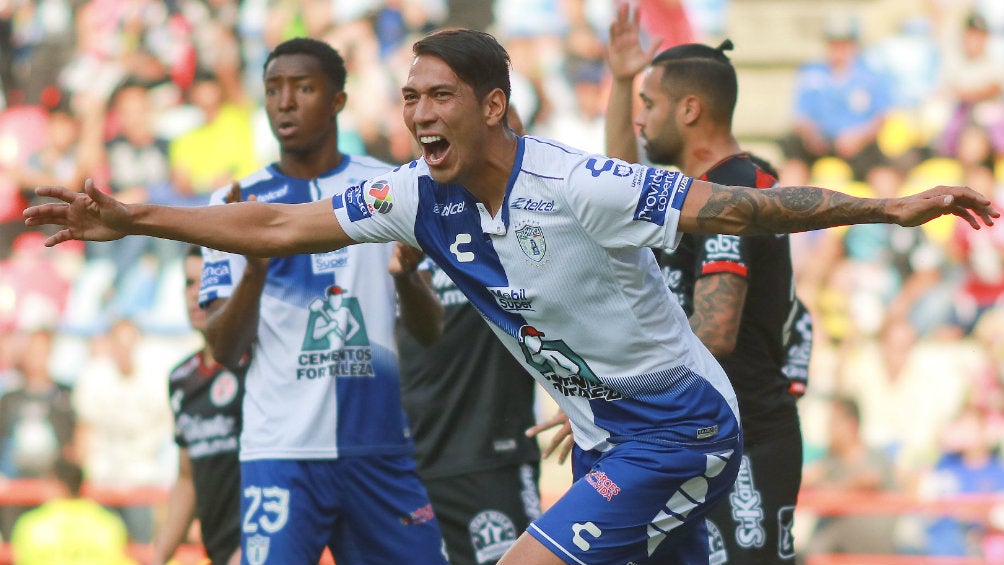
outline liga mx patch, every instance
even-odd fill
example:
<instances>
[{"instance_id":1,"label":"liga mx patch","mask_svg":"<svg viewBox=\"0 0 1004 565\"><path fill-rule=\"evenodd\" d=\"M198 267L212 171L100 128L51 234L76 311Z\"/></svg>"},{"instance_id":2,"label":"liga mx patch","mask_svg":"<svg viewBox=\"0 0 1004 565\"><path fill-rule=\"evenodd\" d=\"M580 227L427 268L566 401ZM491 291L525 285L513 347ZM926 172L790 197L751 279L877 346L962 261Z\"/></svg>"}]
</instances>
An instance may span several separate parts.
<instances>
[{"instance_id":1,"label":"liga mx patch","mask_svg":"<svg viewBox=\"0 0 1004 565\"><path fill-rule=\"evenodd\" d=\"M661 226L665 225L666 213L669 208L681 210L692 181L692 179L678 172L653 167L646 170L634 217L635 221L647 221Z\"/></svg>"},{"instance_id":2,"label":"liga mx patch","mask_svg":"<svg viewBox=\"0 0 1004 565\"><path fill-rule=\"evenodd\" d=\"M365 190L365 200L371 212L385 214L391 211L393 205L393 199L391 193L391 187L388 182L381 180L377 180L372 183Z\"/></svg>"}]
</instances>

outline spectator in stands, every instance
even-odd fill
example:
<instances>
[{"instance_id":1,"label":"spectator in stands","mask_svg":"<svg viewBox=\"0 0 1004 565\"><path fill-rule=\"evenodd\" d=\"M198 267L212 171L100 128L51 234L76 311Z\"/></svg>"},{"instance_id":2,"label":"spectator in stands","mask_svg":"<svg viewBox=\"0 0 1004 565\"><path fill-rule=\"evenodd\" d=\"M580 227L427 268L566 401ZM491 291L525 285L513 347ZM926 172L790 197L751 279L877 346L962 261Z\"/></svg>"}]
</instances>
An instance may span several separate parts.
<instances>
[{"instance_id":1,"label":"spectator in stands","mask_svg":"<svg viewBox=\"0 0 1004 565\"><path fill-rule=\"evenodd\" d=\"M128 557L126 529L120 518L93 501L81 496L83 473L79 466L63 461L58 464L52 474L65 488L66 493L23 515L15 525L11 540L15 565L61 565L78 564L133 565L134 561Z\"/></svg>"},{"instance_id":2,"label":"spectator in stands","mask_svg":"<svg viewBox=\"0 0 1004 565\"><path fill-rule=\"evenodd\" d=\"M0 260L0 295L7 298L0 301L0 327L36 328L41 325L54 326L59 323L66 306L71 280L80 263L79 249L63 253L40 252L39 245L45 236L39 232L26 232L16 237L13 243L11 256L5 260Z\"/></svg>"},{"instance_id":3,"label":"spectator in stands","mask_svg":"<svg viewBox=\"0 0 1004 565\"><path fill-rule=\"evenodd\" d=\"M996 155L1004 158L1004 65L1004 61L990 47L990 34L986 19L978 13L973 12L966 17L964 30L955 47L949 50L941 67L943 71L942 87L951 107L951 115L940 140L939 149L942 154L953 157L958 156L960 139L966 126L975 125L985 129L988 133Z\"/></svg>"},{"instance_id":4,"label":"spectator in stands","mask_svg":"<svg viewBox=\"0 0 1004 565\"><path fill-rule=\"evenodd\" d=\"M186 199L178 204L208 202L209 194L218 187L226 185L234 178L243 178L256 170L258 166L254 145L249 111L240 100L229 98L222 84L214 74L203 72L197 75L189 91L190 102L201 111L203 120L201 125L171 141L169 151L173 183L179 195Z\"/></svg>"},{"instance_id":5,"label":"spectator in stands","mask_svg":"<svg viewBox=\"0 0 1004 565\"><path fill-rule=\"evenodd\" d=\"M832 19L826 25L826 60L807 64L799 70L796 82L794 131L780 142L787 160L782 171L782 184L803 184L808 178L809 167L818 159L827 156L836 156L844 160L850 165L857 180L863 180L870 169L884 162L885 158L877 142L877 136L892 102L892 90L885 77L868 66L859 53L859 32L856 20L844 19Z\"/></svg>"},{"instance_id":6,"label":"spectator in stands","mask_svg":"<svg viewBox=\"0 0 1004 565\"><path fill-rule=\"evenodd\" d=\"M114 137L102 144L103 160L107 168L109 188L117 197L130 202L180 203L171 181L171 169L168 150L169 142L154 131L154 120L158 117L153 105L148 84L128 78L113 94L107 118L108 126ZM161 276L168 265L175 267L180 260L183 246L177 242L159 241L150 238L132 237L113 242L87 245L90 275L95 276L104 269L108 273L99 277L103 284L95 288L80 289L88 295L78 297L82 300L101 300L101 307L107 307L106 301L115 306L117 315L132 316L143 310L147 304L123 290L131 273L143 267L138 261L149 252L156 260L156 273Z\"/></svg>"},{"instance_id":7,"label":"spectator in stands","mask_svg":"<svg viewBox=\"0 0 1004 565\"><path fill-rule=\"evenodd\" d=\"M824 457L807 465L803 470L802 488L859 496L896 489L892 463L886 454L866 445L860 433L860 414L857 403L849 397L833 398L830 405L829 445ZM895 518L883 515L841 515L821 517L800 558L809 560L817 554L850 553L895 554L893 538Z\"/></svg>"},{"instance_id":8,"label":"spectator in stands","mask_svg":"<svg viewBox=\"0 0 1004 565\"><path fill-rule=\"evenodd\" d=\"M81 163L79 142L81 124L71 109L67 99L55 94L52 102L56 105L50 109L47 122L47 142L43 147L28 156L26 163L16 172L19 184L24 191L29 193L33 186L59 184L66 182L81 182L87 174Z\"/></svg>"},{"instance_id":9,"label":"spectator in stands","mask_svg":"<svg viewBox=\"0 0 1004 565\"><path fill-rule=\"evenodd\" d=\"M21 383L0 397L0 470L7 478L37 478L46 476L52 472L57 461L74 458L74 435L76 419L72 408L70 390L52 380L49 367L54 335L48 328L20 334L14 343L16 376ZM0 514L0 534L5 539L9 538L11 524L25 509L18 507L2 507Z\"/></svg>"},{"instance_id":10,"label":"spectator in stands","mask_svg":"<svg viewBox=\"0 0 1004 565\"><path fill-rule=\"evenodd\" d=\"M993 307L1004 304L1004 224L998 224L974 233L967 233L957 225L950 242L950 249L963 268L963 278L960 290L953 302L954 309L951 323L959 335L969 335L982 315ZM991 169L981 166L969 167L965 174L965 183L999 203L1004 199L1004 191L997 185Z\"/></svg>"},{"instance_id":11,"label":"spectator in stands","mask_svg":"<svg viewBox=\"0 0 1004 565\"><path fill-rule=\"evenodd\" d=\"M130 320L121 319L113 325L105 341L97 341L92 359L82 371L74 385L73 404L79 417L79 450L90 480L102 488L125 489L147 486L167 486L170 477L165 476L164 450L171 442L172 417L164 385L166 368L157 357L141 349L139 329ZM153 520L152 509L148 506L127 506L115 509L123 516L133 541L148 544L152 538Z\"/></svg>"},{"instance_id":12,"label":"spectator in stands","mask_svg":"<svg viewBox=\"0 0 1004 565\"><path fill-rule=\"evenodd\" d=\"M1004 492L1004 464L999 458L1000 438L993 427L995 418L1000 416L999 411L995 413L980 402L983 398L1000 392L998 383L996 391L975 388L970 391L968 402L962 409L957 418L944 429L941 440L942 454L935 467L922 483L922 493L939 497L949 497L964 494L987 494ZM986 525L981 517L943 516L935 518L928 524L926 553L930 555L947 556L981 556L980 544Z\"/></svg>"}]
</instances>

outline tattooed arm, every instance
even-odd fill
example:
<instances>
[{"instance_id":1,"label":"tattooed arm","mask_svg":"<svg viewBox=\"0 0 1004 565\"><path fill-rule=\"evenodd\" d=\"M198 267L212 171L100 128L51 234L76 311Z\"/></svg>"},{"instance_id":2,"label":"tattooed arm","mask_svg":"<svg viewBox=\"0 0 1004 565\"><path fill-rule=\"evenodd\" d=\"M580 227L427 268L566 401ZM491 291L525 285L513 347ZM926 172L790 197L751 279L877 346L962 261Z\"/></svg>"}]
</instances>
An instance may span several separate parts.
<instances>
[{"instance_id":1,"label":"tattooed arm","mask_svg":"<svg viewBox=\"0 0 1004 565\"><path fill-rule=\"evenodd\" d=\"M800 232L840 225L871 223L893 223L905 226L917 226L945 214L954 214L964 219L975 229L979 229L980 221L989 226L1001 214L991 206L987 198L967 187L939 186L918 194L898 198L884 199L857 198L838 192L816 187L788 187L765 189L726 186L694 180L682 210L679 229L684 232L753 235Z\"/></svg>"},{"instance_id":2,"label":"tattooed arm","mask_svg":"<svg viewBox=\"0 0 1004 565\"><path fill-rule=\"evenodd\" d=\"M747 293L748 283L746 279L736 274L723 272L702 276L695 282L693 294L693 312L689 319L690 324L694 332L715 357L719 357L731 353L735 347Z\"/></svg>"}]
</instances>

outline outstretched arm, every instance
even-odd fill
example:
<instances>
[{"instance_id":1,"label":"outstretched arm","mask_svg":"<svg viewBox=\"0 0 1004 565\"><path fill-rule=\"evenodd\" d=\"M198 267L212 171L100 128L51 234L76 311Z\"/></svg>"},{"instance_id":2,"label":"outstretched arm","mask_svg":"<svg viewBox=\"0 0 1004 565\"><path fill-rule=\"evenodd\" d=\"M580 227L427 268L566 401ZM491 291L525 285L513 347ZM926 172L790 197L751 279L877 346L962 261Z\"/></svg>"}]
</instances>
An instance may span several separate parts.
<instances>
[{"instance_id":1,"label":"outstretched arm","mask_svg":"<svg viewBox=\"0 0 1004 565\"><path fill-rule=\"evenodd\" d=\"M81 194L62 187L42 187L35 190L38 195L55 198L61 202L32 206L24 211L25 223L30 226L53 224L63 226L62 230L45 240L45 246L53 246L68 240L107 241L134 234L188 242L223 251L262 257L272 257L329 251L355 243L343 230L332 211L331 203L327 199L305 204L274 204L247 202L223 206L177 207L142 204L125 204L100 191L88 179Z\"/></svg>"},{"instance_id":2,"label":"outstretched arm","mask_svg":"<svg viewBox=\"0 0 1004 565\"><path fill-rule=\"evenodd\" d=\"M683 232L752 235L799 232L841 225L872 223L892 223L908 227L920 225L945 214L953 214L964 219L975 229L980 229L980 223L993 226L993 220L1001 214L991 206L989 199L967 187L939 186L918 194L898 198L882 199L860 198L818 187L786 187L765 189L725 186L694 179L682 209L679 228Z\"/></svg>"}]
</instances>

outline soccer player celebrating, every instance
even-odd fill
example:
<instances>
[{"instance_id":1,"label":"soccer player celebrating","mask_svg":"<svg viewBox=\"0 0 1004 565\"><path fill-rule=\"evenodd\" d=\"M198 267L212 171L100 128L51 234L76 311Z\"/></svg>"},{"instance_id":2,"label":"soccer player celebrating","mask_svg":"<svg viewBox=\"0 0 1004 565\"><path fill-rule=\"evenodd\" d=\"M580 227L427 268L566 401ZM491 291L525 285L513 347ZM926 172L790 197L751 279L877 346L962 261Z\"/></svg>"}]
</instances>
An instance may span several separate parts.
<instances>
[{"instance_id":1,"label":"soccer player celebrating","mask_svg":"<svg viewBox=\"0 0 1004 565\"><path fill-rule=\"evenodd\" d=\"M761 189L727 186L580 151L548 139L516 136L506 124L509 93L509 55L491 35L471 30L444 30L424 37L412 46L415 56L402 92L404 122L423 149L423 158L346 189L327 202L284 205L255 202L213 207L180 208L120 203L86 182L82 193L59 187L38 188L38 194L62 200L25 210L27 225L56 224L64 227L45 241L48 246L72 239L111 240L130 232L189 241L230 252L274 256L327 251L356 243L399 240L423 249L470 299L506 346L550 393L569 417L577 446L573 464L575 480L565 495L527 529L500 560L503 565L556 565L562 563L707 563L706 512L731 488L740 467L742 440L736 399L725 373L690 328L685 314L664 284L651 248L674 247L681 232L748 234L782 233L859 222L892 222L913 226L950 212L966 219L975 229L999 216L986 198L965 187L938 187L917 195L893 199L861 199L815 187Z\"/></svg>"}]
</instances>

